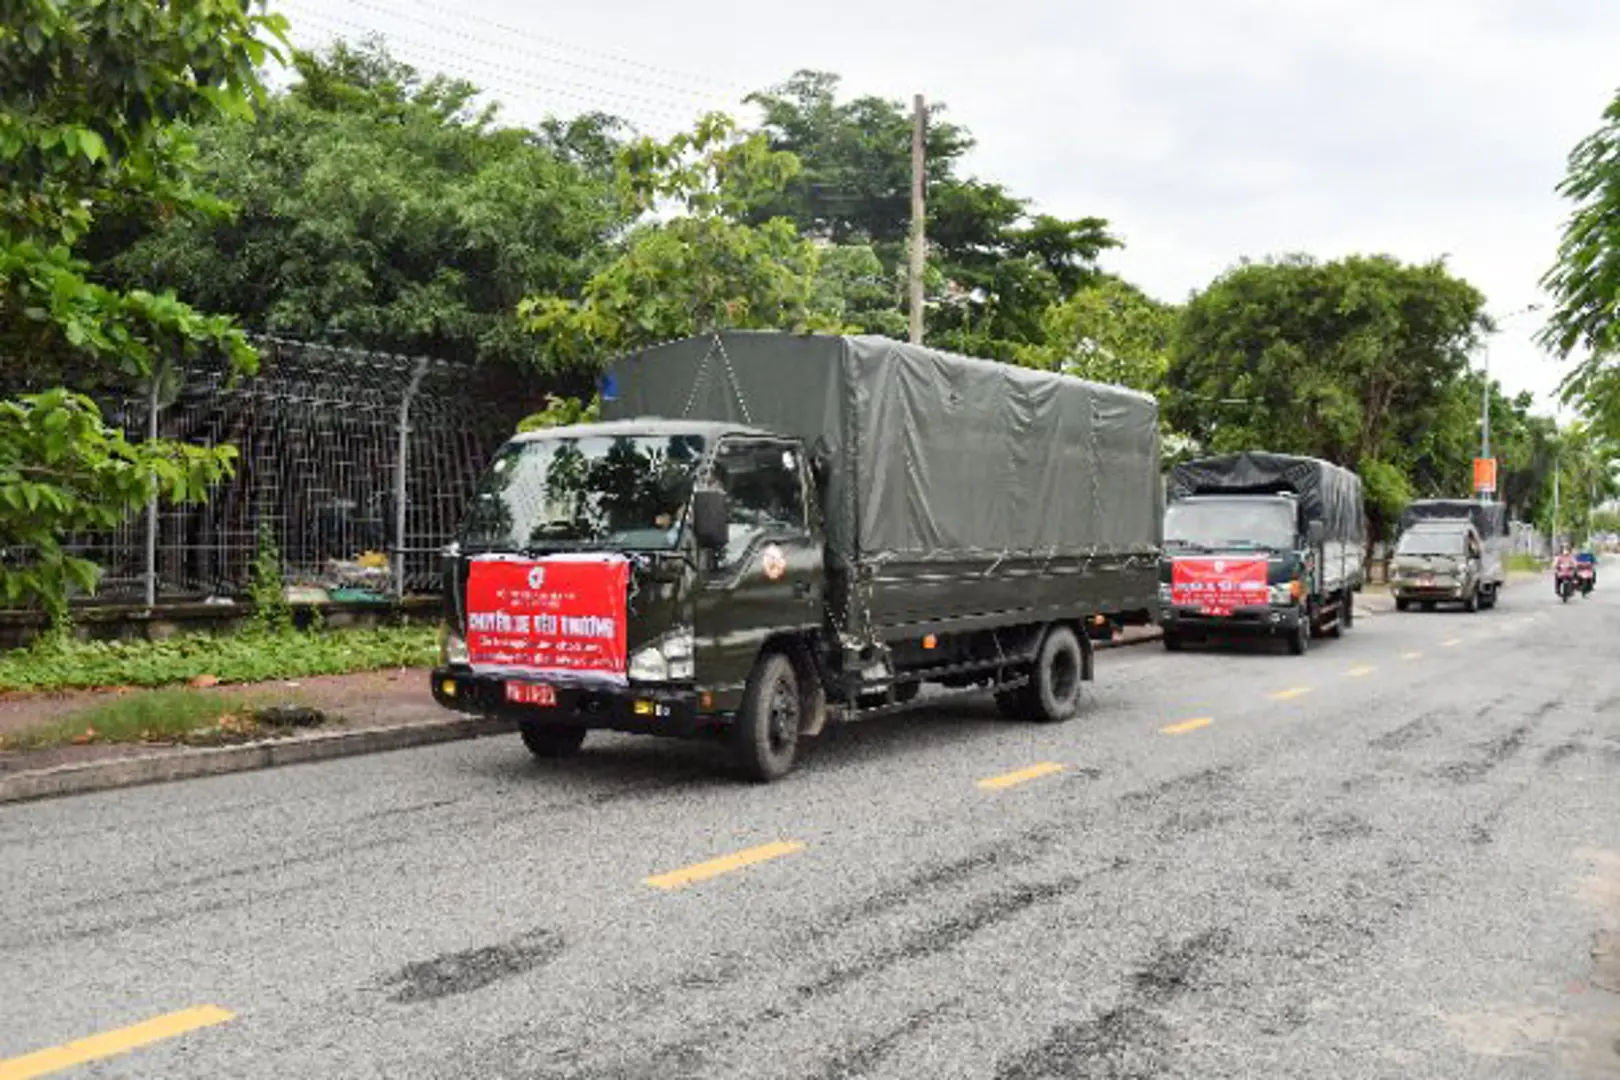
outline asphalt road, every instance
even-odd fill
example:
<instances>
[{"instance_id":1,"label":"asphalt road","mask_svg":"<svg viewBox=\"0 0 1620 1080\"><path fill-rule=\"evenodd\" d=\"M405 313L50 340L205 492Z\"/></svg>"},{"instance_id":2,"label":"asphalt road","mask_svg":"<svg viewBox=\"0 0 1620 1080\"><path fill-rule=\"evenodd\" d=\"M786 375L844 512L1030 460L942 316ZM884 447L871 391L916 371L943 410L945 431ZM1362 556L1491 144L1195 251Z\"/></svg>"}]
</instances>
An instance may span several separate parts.
<instances>
[{"instance_id":1,"label":"asphalt road","mask_svg":"<svg viewBox=\"0 0 1620 1080\"><path fill-rule=\"evenodd\" d=\"M97 1058L60 1075L179 1077L1177 1077L1620 1077L1620 577L1612 588L1563 608L1544 581L1516 586L1493 613L1380 614L1300 659L1252 650L1167 654L1152 646L1104 654L1085 716L1056 728L1006 724L985 705L896 718L830 733L785 783L757 788L725 780L701 746L605 736L574 762L537 765L508 737L0 809L0 1080L29 1074L19 1056L111 1033L31 1067ZM744 851L705 880L650 878Z\"/></svg>"}]
</instances>

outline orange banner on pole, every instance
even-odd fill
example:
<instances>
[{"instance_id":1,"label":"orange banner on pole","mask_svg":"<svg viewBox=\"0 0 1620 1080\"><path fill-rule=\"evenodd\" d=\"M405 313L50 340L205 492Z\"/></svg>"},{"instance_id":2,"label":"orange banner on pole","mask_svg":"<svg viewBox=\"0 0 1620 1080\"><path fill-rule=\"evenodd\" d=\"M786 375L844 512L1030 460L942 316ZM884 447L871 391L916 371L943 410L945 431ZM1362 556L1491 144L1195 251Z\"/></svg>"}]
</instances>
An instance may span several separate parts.
<instances>
[{"instance_id":1,"label":"orange banner on pole","mask_svg":"<svg viewBox=\"0 0 1620 1080\"><path fill-rule=\"evenodd\" d=\"M1493 458L1476 458L1473 463L1474 469L1474 488L1475 492L1495 493L1497 485L1497 461Z\"/></svg>"}]
</instances>

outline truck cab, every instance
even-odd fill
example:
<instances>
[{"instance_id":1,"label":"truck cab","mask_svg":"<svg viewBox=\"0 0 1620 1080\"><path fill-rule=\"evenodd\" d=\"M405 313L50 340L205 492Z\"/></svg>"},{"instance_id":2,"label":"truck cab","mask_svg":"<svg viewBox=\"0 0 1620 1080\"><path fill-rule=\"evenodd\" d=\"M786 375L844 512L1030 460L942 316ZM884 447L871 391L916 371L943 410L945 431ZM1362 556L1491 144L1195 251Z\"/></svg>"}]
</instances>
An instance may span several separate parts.
<instances>
[{"instance_id":1,"label":"truck cab","mask_svg":"<svg viewBox=\"0 0 1620 1080\"><path fill-rule=\"evenodd\" d=\"M1392 555L1389 578L1398 611L1406 611L1416 604L1424 610L1432 610L1440 603L1456 603L1471 613L1489 604L1484 572L1484 543L1473 523L1467 519L1425 519L1402 532Z\"/></svg>"},{"instance_id":2,"label":"truck cab","mask_svg":"<svg viewBox=\"0 0 1620 1080\"><path fill-rule=\"evenodd\" d=\"M1302 522L1298 500L1290 494L1193 496L1177 500L1167 507L1164 530L1165 574L1161 579L1162 624L1166 646L1174 651L1189 637L1248 632L1278 636L1291 643L1304 640L1309 632L1307 601L1316 567L1312 554L1310 523Z\"/></svg>"},{"instance_id":3,"label":"truck cab","mask_svg":"<svg viewBox=\"0 0 1620 1080\"><path fill-rule=\"evenodd\" d=\"M738 707L760 648L772 639L820 630L824 581L822 522L801 440L736 425L648 420L580 426L517 436L502 449L473 498L458 539L446 553L446 606L442 665L434 672L433 693L441 705L464 711L500 713L535 705L549 711L521 725L533 752L548 757L576 749L590 728L682 736L700 734Z\"/></svg>"}]
</instances>

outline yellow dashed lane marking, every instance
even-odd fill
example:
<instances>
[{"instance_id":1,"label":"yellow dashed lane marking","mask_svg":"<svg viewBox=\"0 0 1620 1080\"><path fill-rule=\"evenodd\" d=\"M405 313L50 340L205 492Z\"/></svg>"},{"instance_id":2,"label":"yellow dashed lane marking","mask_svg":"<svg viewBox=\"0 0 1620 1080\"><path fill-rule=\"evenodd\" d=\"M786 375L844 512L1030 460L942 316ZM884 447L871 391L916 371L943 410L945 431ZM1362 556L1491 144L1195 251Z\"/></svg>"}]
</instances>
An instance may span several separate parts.
<instances>
[{"instance_id":1,"label":"yellow dashed lane marking","mask_svg":"<svg viewBox=\"0 0 1620 1080\"><path fill-rule=\"evenodd\" d=\"M0 1080L30 1080L91 1062L108 1058L203 1028L233 1020L234 1014L217 1006L205 1005L167 1014L127 1027L95 1035L63 1045L0 1061Z\"/></svg>"},{"instance_id":2,"label":"yellow dashed lane marking","mask_svg":"<svg viewBox=\"0 0 1620 1080\"><path fill-rule=\"evenodd\" d=\"M984 790L1000 790L1063 771L1064 765L1053 762L1044 762L1016 771L979 780L975 783L977 787Z\"/></svg>"},{"instance_id":3,"label":"yellow dashed lane marking","mask_svg":"<svg viewBox=\"0 0 1620 1080\"><path fill-rule=\"evenodd\" d=\"M1349 668L1348 676L1357 678L1367 676L1372 674L1376 671L1375 667L1364 665Z\"/></svg>"},{"instance_id":4,"label":"yellow dashed lane marking","mask_svg":"<svg viewBox=\"0 0 1620 1080\"><path fill-rule=\"evenodd\" d=\"M1445 648L1452 648L1462 644L1462 639L1458 638L1452 638L1440 643L1440 647Z\"/></svg>"},{"instance_id":5,"label":"yellow dashed lane marking","mask_svg":"<svg viewBox=\"0 0 1620 1080\"><path fill-rule=\"evenodd\" d=\"M802 850L804 846L801 842L778 841L744 850L647 878L643 884L666 890L675 890L756 864L785 856Z\"/></svg>"},{"instance_id":6,"label":"yellow dashed lane marking","mask_svg":"<svg viewBox=\"0 0 1620 1080\"><path fill-rule=\"evenodd\" d=\"M1308 687L1296 687L1279 691L1269 695L1272 700L1281 701L1285 701L1294 699L1303 696L1312 692L1312 688Z\"/></svg>"},{"instance_id":7,"label":"yellow dashed lane marking","mask_svg":"<svg viewBox=\"0 0 1620 1080\"><path fill-rule=\"evenodd\" d=\"M1202 729L1212 725L1214 721L1212 717L1200 717L1167 726L1161 729L1162 734L1173 735L1179 735Z\"/></svg>"},{"instance_id":8,"label":"yellow dashed lane marking","mask_svg":"<svg viewBox=\"0 0 1620 1080\"><path fill-rule=\"evenodd\" d=\"M1401 659L1407 661L1421 660L1424 654L1418 651L1410 651L1401 654Z\"/></svg>"}]
</instances>

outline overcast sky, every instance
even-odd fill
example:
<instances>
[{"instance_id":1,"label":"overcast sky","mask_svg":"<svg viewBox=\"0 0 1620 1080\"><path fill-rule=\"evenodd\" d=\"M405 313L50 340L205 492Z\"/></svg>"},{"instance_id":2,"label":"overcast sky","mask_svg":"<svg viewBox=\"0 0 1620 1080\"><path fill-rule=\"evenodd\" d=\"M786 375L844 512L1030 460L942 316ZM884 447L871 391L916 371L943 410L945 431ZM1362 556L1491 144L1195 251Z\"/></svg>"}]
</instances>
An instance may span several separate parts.
<instances>
[{"instance_id":1,"label":"overcast sky","mask_svg":"<svg viewBox=\"0 0 1620 1080\"><path fill-rule=\"evenodd\" d=\"M720 0L595 0L573 4L516 0L278 0L300 45L382 31L402 60L477 81L505 103L512 121L600 108L627 116L647 131L668 133L709 107L735 110L743 92L776 84L801 67L838 72L848 93L936 99L979 140L966 171L1006 184L1053 215L1107 217L1128 245L1106 264L1161 298L1180 301L1238 260L1300 250L1321 257L1382 251L1413 262L1441 256L1485 292L1498 317L1543 300L1536 282L1553 258L1566 207L1554 192L1570 147L1596 125L1620 78L1620 2L1609 0L1057 0L826 0L775 7ZM1510 390L1530 389L1549 401L1561 370L1531 342L1540 313L1508 319L1490 351L1490 368Z\"/></svg>"}]
</instances>

